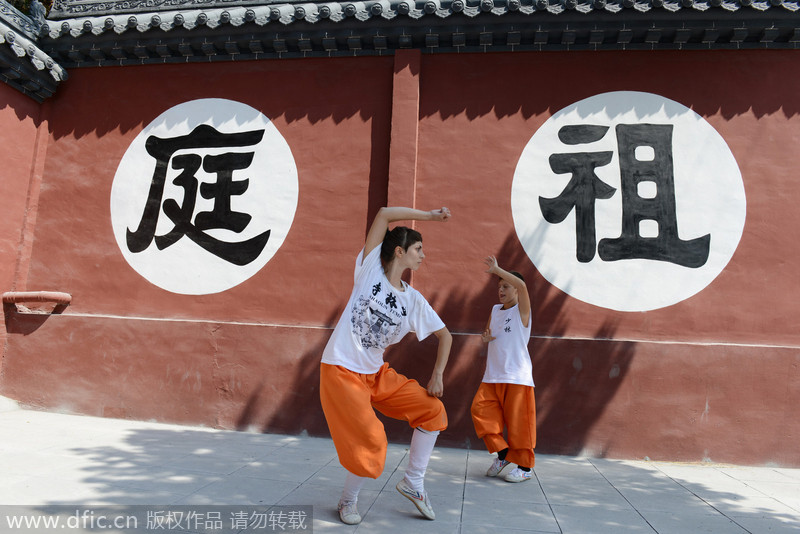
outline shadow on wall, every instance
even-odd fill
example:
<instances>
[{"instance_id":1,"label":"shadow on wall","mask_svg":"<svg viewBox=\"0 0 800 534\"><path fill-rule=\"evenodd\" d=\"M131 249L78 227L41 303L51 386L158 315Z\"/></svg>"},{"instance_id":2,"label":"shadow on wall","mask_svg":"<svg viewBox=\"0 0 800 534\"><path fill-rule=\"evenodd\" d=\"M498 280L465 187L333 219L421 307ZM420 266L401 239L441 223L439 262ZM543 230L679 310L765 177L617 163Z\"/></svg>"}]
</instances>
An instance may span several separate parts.
<instances>
[{"instance_id":1,"label":"shadow on wall","mask_svg":"<svg viewBox=\"0 0 800 534\"><path fill-rule=\"evenodd\" d=\"M536 388L538 441L537 452L575 455L586 449L592 428L624 380L635 352L635 344L598 341L613 339L617 327L609 322L596 332L593 340L567 340L558 338L566 331L569 319L561 312L567 296L538 275L512 231L496 254L501 265L522 272L533 299L533 329L529 349L533 359ZM456 332L446 373L444 403L448 413L449 427L439 438L440 445L482 449L484 445L475 434L470 413L472 399L481 381L485 367L486 347L480 340L480 333L497 298L497 279L478 269L480 262L476 257L476 291L444 295L426 295L434 308L451 325L480 324L473 331ZM288 396L264 418L258 417L260 403L269 402L262 385L249 398L236 424L238 430L254 428L264 432L298 433L305 432L313 436L329 436L319 400L319 363L327 337L299 358ZM421 343L411 334L387 350L385 359L398 371L426 386L436 357L437 339L432 335ZM408 423L380 416L390 442L408 443L411 438ZM591 453L602 456L606 448ZM334 325L339 315L329 319Z\"/></svg>"},{"instance_id":2,"label":"shadow on wall","mask_svg":"<svg viewBox=\"0 0 800 534\"><path fill-rule=\"evenodd\" d=\"M62 313L67 306L59 304L50 307L38 306L31 308L16 304L3 302L3 309L6 332L10 334L17 334L28 335L33 333L44 324L51 315Z\"/></svg>"},{"instance_id":3,"label":"shadow on wall","mask_svg":"<svg viewBox=\"0 0 800 534\"><path fill-rule=\"evenodd\" d=\"M259 377L258 385L250 395L235 423L235 430L254 430L266 433L298 434L303 433L313 436L330 436L319 399L320 361L329 336L325 336L324 340L314 345L299 358L294 368L294 373L290 380L291 386L285 389L288 393L278 405L269 407L269 414L265 415L264 405L271 403L270 393L273 389L269 386L270 376ZM328 318L328 324L335 324L339 312Z\"/></svg>"},{"instance_id":4,"label":"shadow on wall","mask_svg":"<svg viewBox=\"0 0 800 534\"><path fill-rule=\"evenodd\" d=\"M635 344L630 342L616 343L602 341L606 339L613 339L615 324L607 323L597 331L594 340L584 341L560 340L556 339L534 340L532 348L536 381L538 443L537 452L570 455L587 454L594 457L604 457L613 444L609 441L598 444L590 442L590 432L623 382L635 353Z\"/></svg>"},{"instance_id":5,"label":"shadow on wall","mask_svg":"<svg viewBox=\"0 0 800 534\"><path fill-rule=\"evenodd\" d=\"M470 119L491 115L496 117L549 115L578 100L608 91L631 90L664 94L706 117L718 114L728 119L739 115L751 113L758 117L780 112L788 118L800 114L800 78L783 76L788 58L780 51L741 50L686 54L680 51L629 51L621 57L618 52L565 52L544 56L535 52L519 52L512 54L461 54L423 55L421 78L448 97L421 102L420 117L439 115L444 118L465 114ZM392 57L366 58L293 59L287 62L264 61L263 76L284 77L288 82L280 84L282 99L269 98L262 111L273 120L281 118L287 122L333 120L337 123L359 115L364 120L374 119L374 113L363 109L363 101L383 92L391 96ZM153 83L153 87L175 87L182 82L188 91L173 91L186 96L164 103L162 111L181 102L210 96L208 87L196 80L208 80L208 68L215 68L216 78L223 80L247 79L250 83L229 82L222 97L252 102L252 62L75 69L75 76L60 87L55 98L74 97L78 106L124 109L129 101L141 100L142 84ZM100 136L118 130L123 133L141 127L149 121L139 113L117 113L82 124L64 124L54 127L52 133L57 139L68 134L79 138L92 132ZM71 88L82 89L76 79L87 76L89 85L110 96L99 104L95 94L90 103L70 93ZM19 119L30 118L39 123L39 106L12 106ZM498 79L513 80L504 87L502 99L473 96L495 94ZM723 100L716 98L714 88L724 89L731 86L744 87L736 94L728 92ZM363 96L351 94L368 79L374 80ZM320 98L338 104L331 106L309 105ZM540 80L559 80L547 85ZM0 103L0 112L10 105ZM287 83L295 87L286 91ZM606 59L598 61L598 53Z\"/></svg>"},{"instance_id":6,"label":"shadow on wall","mask_svg":"<svg viewBox=\"0 0 800 534\"><path fill-rule=\"evenodd\" d=\"M617 329L617 323L608 319L589 339L575 340L564 338L570 321L563 308L569 296L545 280L531 263L515 233L511 232L497 255L498 261L517 268L524 276L532 297L532 338L528 346L532 358L536 397L537 419L537 453L575 455L587 450L592 456L603 457L612 443L603 443L600 448L590 442L592 429L616 394L627 374L635 354L635 344L603 341L614 339ZM493 295L485 313L487 318L489 307L496 302L496 279L491 279L484 292ZM481 360L480 370L482 374L484 364ZM484 349L480 359L486 358Z\"/></svg>"},{"instance_id":7,"label":"shadow on wall","mask_svg":"<svg viewBox=\"0 0 800 534\"><path fill-rule=\"evenodd\" d=\"M210 64L152 65L137 68L123 67L106 67L94 69L73 69L73 76L59 88L48 116L56 119L49 124L51 133L57 139L68 136L80 138L93 133L99 137L116 132L125 133L143 128L163 112L179 104L196 99L213 98L231 99L252 106L273 121L290 123L306 122L312 125L329 120L337 124L359 117L363 121L382 120L392 93L393 56L351 59L345 58L310 58L297 61L235 62ZM72 115L75 110L94 108L98 106L116 110L100 116L88 114ZM160 92L163 97L155 103L145 95ZM88 102L85 94L87 86L93 88L95 96ZM257 93L252 92L253 83L262 87ZM210 83L209 68L214 74ZM64 109L68 104L73 110Z\"/></svg>"},{"instance_id":8,"label":"shadow on wall","mask_svg":"<svg viewBox=\"0 0 800 534\"><path fill-rule=\"evenodd\" d=\"M623 382L635 353L635 345L603 342L614 338L617 327L613 322L606 322L594 335L592 340L561 340L570 321L563 311L564 303L569 297L544 279L533 266L514 232L509 232L503 245L495 254L501 266L518 271L524 276L532 299L532 338L528 346L533 362L537 410L537 452L574 455L586 450L589 444L591 430ZM489 317L491 307L497 303L497 278L475 269L476 287L484 277L482 290L472 295L446 296L441 303L438 295L431 300L437 310L455 324L478 324L477 329L458 336L448 369L445 403L451 425L440 439L446 445L484 449L483 443L475 434L470 412L472 398L481 381L485 367L486 347L480 340L480 333ZM431 364L420 360L419 355L404 353L395 364L397 368L425 369L421 376L426 380ZM603 446L601 450L591 450L593 456L603 456L609 446ZM427 357L435 358L435 340Z\"/></svg>"},{"instance_id":9,"label":"shadow on wall","mask_svg":"<svg viewBox=\"0 0 800 534\"><path fill-rule=\"evenodd\" d=\"M611 91L641 91L659 94L679 102L704 117L719 115L727 119L746 114L759 117L781 112L786 118L800 114L800 78L787 79L781 75L790 60L788 55L739 50L687 55L681 51L626 51L623 56L616 52L569 52L546 55L522 52L511 54L472 54L424 56L422 76L440 94L449 95L443 99L423 99L420 117L439 115L444 119L464 114L470 119L490 115L500 118L521 115L527 119L540 114L552 114L584 98ZM751 89L729 93L722 99L713 96L731 86ZM510 80L503 87L502 98L486 98L481 95L497 95L498 80ZM682 84L675 84L676 79L682 80Z\"/></svg>"},{"instance_id":10,"label":"shadow on wall","mask_svg":"<svg viewBox=\"0 0 800 534\"><path fill-rule=\"evenodd\" d=\"M330 325L330 332L320 341L307 350L297 361L288 394L274 409L269 409L272 415L264 416L263 405L270 402L268 385L271 377L266 376L260 377L258 385L250 395L235 423L236 430L256 429L266 433L274 432L294 434L305 433L314 436L330 436L322 410L319 395L320 363L325 346L346 304L346 300L339 304L337 310L327 318L325 324ZM368 221L372 221L380 208L385 204L385 199L377 198L371 188ZM344 298L349 298L349 291Z\"/></svg>"}]
</instances>

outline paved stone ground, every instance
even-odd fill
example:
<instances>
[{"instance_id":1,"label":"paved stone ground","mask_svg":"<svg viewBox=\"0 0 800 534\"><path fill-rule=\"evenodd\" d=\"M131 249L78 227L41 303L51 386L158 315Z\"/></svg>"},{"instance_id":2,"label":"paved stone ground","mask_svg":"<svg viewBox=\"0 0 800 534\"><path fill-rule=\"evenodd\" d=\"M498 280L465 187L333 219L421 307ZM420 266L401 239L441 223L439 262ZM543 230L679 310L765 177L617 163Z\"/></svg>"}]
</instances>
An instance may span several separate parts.
<instances>
[{"instance_id":1,"label":"paved stone ground","mask_svg":"<svg viewBox=\"0 0 800 534\"><path fill-rule=\"evenodd\" d=\"M112 505L194 506L198 508L222 505L252 506L282 505L281 511L300 505L313 506L313 531L374 533L566 533L751 534L800 532L800 469L634 461L538 455L534 479L518 485L484 476L493 457L484 451L435 448L425 483L438 518L427 522L395 489L407 461L407 445L390 444L384 475L366 484L358 504L364 520L358 527L340 524L335 508L345 475L330 439L248 433L20 410L12 401L0 398L0 474L0 532L15 532L7 524L9 514L46 514L56 505L73 505L83 510ZM64 532L100 532L88 529L60 530ZM274 526L257 532L280 531ZM107 529L102 532L132 532ZM244 534L258 531L239 529Z\"/></svg>"}]
</instances>

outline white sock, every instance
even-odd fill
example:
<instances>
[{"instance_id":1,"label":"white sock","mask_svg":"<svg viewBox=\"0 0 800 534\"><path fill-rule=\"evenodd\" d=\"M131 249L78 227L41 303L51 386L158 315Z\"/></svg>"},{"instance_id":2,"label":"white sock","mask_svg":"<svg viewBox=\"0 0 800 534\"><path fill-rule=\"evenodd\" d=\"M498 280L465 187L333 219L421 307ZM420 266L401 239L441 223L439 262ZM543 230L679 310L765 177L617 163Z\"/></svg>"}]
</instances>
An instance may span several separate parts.
<instances>
[{"instance_id":1,"label":"white sock","mask_svg":"<svg viewBox=\"0 0 800 534\"><path fill-rule=\"evenodd\" d=\"M413 433L410 446L408 464L405 475L405 478L410 486L415 490L420 492L424 492L424 477L428 464L431 455L440 431L435 431L431 432L416 428Z\"/></svg>"},{"instance_id":2,"label":"white sock","mask_svg":"<svg viewBox=\"0 0 800 534\"><path fill-rule=\"evenodd\" d=\"M358 496L361 489L367 480L367 477L361 477L348 472L340 500L340 502L357 502Z\"/></svg>"}]
</instances>

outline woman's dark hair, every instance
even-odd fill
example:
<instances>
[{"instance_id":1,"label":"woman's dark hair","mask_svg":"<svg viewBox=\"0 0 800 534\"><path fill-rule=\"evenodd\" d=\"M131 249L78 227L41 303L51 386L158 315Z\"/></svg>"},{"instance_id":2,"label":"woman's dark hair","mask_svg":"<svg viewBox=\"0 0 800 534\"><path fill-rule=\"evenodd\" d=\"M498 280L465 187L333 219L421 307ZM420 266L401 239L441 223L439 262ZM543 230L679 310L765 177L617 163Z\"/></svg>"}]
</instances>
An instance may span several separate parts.
<instances>
[{"instance_id":1,"label":"woman's dark hair","mask_svg":"<svg viewBox=\"0 0 800 534\"><path fill-rule=\"evenodd\" d=\"M389 263L394 257L395 247L400 246L405 252L412 244L423 241L420 233L410 228L403 226L397 226L391 230L387 230L381 246L381 258L384 263Z\"/></svg>"}]
</instances>

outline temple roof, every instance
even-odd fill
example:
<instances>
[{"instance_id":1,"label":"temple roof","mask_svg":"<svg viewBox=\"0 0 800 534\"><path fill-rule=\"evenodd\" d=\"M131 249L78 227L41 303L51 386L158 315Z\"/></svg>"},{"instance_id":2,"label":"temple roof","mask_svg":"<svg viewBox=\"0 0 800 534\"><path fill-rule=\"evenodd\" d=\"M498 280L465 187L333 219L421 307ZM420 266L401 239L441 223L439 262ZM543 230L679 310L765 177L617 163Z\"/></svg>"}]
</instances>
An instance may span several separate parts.
<instances>
[{"instance_id":1,"label":"temple roof","mask_svg":"<svg viewBox=\"0 0 800 534\"><path fill-rule=\"evenodd\" d=\"M38 71L46 70L56 83L67 76L63 68L159 63L299 57L320 57L392 54L395 49L416 48L428 53L544 50L679 50L800 48L800 0L384 0L312 2L278 2L267 0L57 0L46 18L31 19L20 14L11 23L0 13L0 47L10 47L18 59L26 55ZM6 56L0 50L0 76L8 77ZM9 6L0 0L0 7Z\"/></svg>"},{"instance_id":2,"label":"temple roof","mask_svg":"<svg viewBox=\"0 0 800 534\"><path fill-rule=\"evenodd\" d=\"M43 7L39 3L36 8L40 8L38 20L24 15L3 0L0 0L0 80L39 101L53 95L59 82L67 78L67 71L40 46L39 39L44 22Z\"/></svg>"}]
</instances>

